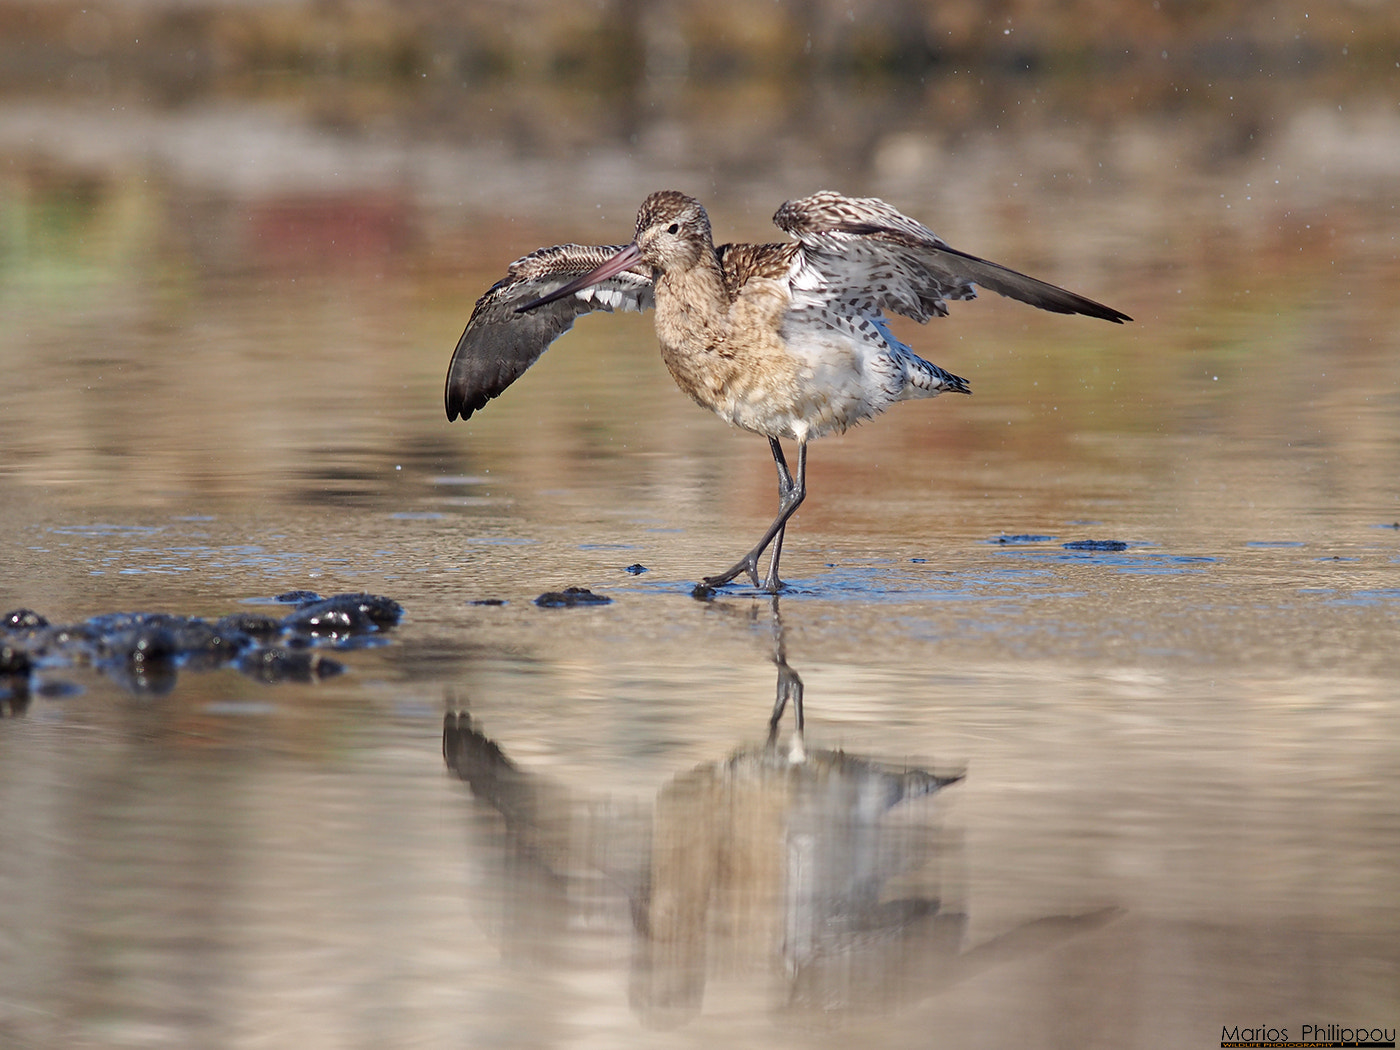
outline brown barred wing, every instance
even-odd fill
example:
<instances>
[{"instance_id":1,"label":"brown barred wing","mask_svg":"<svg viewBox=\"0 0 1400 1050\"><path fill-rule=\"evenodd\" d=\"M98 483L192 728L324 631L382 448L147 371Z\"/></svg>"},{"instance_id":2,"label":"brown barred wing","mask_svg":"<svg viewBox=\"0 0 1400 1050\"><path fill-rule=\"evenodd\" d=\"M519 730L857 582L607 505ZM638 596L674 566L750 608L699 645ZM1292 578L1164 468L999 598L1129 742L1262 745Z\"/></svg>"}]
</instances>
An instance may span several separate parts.
<instances>
[{"instance_id":1,"label":"brown barred wing","mask_svg":"<svg viewBox=\"0 0 1400 1050\"><path fill-rule=\"evenodd\" d=\"M1085 315L1119 323L1130 319L1126 314L1080 295L951 247L926 227L878 199L848 197L827 191L783 204L774 217L775 224L798 239L803 251L795 262L792 277L795 307L814 307L824 300L865 315L887 309L921 321L947 314L947 301L975 298L977 285L1048 311Z\"/></svg>"}]
</instances>

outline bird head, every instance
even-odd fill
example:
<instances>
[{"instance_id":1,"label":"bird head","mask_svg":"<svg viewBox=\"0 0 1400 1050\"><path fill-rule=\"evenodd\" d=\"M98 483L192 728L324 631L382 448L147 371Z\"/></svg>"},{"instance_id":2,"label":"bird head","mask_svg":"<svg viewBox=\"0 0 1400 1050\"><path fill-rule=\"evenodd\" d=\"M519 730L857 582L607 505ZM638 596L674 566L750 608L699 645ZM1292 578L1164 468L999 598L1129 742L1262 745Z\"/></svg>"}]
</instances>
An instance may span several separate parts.
<instances>
[{"instance_id":1,"label":"bird head","mask_svg":"<svg viewBox=\"0 0 1400 1050\"><path fill-rule=\"evenodd\" d=\"M652 193L642 204L638 213L634 243L639 250L641 258L658 270L683 269L694 265L705 251L713 251L710 222L704 207L695 199L673 190Z\"/></svg>"},{"instance_id":2,"label":"bird head","mask_svg":"<svg viewBox=\"0 0 1400 1050\"><path fill-rule=\"evenodd\" d=\"M525 313L565 298L612 277L642 261L660 273L673 269L684 269L696 264L706 251L714 252L708 215L698 201L676 191L660 191L650 195L640 207L633 241L601 265L548 294L515 307L515 313Z\"/></svg>"}]
</instances>

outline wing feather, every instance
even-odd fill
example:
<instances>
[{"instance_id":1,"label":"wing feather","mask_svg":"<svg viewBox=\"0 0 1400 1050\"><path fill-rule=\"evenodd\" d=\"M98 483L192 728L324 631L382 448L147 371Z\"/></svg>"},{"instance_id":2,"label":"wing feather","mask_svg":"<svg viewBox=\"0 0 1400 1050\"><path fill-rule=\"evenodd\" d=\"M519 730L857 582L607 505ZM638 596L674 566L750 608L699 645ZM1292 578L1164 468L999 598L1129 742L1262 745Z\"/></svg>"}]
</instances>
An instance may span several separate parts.
<instances>
[{"instance_id":1,"label":"wing feather","mask_svg":"<svg viewBox=\"0 0 1400 1050\"><path fill-rule=\"evenodd\" d=\"M792 272L795 306L840 302L862 313L887 309L921 321L947 314L947 301L975 298L977 285L1048 311L1084 315L1119 323L1132 318L1117 310L1067 290L956 249L922 225L877 198L849 198L829 190L783 204L773 218L777 226L797 238L802 247Z\"/></svg>"},{"instance_id":2,"label":"wing feather","mask_svg":"<svg viewBox=\"0 0 1400 1050\"><path fill-rule=\"evenodd\" d=\"M550 293L614 256L623 247L568 244L539 249L512 263L506 276L479 298L451 359L445 387L445 406L449 421L469 417L517 380L578 317L595 310L644 310L654 305L650 274L629 270L548 305L520 314L514 308Z\"/></svg>"}]
</instances>

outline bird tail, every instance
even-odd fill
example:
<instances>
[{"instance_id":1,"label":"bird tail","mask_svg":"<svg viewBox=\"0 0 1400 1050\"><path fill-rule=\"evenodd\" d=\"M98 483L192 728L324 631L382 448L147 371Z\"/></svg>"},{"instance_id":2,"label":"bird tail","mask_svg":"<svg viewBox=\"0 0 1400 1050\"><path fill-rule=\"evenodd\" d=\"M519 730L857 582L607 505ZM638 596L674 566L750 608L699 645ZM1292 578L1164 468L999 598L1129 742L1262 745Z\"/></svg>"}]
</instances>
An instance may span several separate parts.
<instances>
[{"instance_id":1,"label":"bird tail","mask_svg":"<svg viewBox=\"0 0 1400 1050\"><path fill-rule=\"evenodd\" d=\"M907 382L904 395L905 399L934 397L942 393L952 393L971 394L970 386L967 380L911 353L906 363L907 369Z\"/></svg>"}]
</instances>

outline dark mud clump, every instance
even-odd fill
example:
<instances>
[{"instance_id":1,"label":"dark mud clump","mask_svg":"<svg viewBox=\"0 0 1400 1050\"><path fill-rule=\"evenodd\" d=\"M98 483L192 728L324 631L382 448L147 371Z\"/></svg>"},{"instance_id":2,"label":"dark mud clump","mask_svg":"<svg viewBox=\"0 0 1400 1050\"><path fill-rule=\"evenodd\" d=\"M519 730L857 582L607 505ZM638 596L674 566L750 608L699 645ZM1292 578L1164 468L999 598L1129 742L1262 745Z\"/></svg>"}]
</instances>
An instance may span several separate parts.
<instances>
[{"instance_id":1,"label":"dark mud clump","mask_svg":"<svg viewBox=\"0 0 1400 1050\"><path fill-rule=\"evenodd\" d=\"M322 600L320 595L314 591L304 590L293 590L277 595L273 600L279 603L301 605Z\"/></svg>"},{"instance_id":2,"label":"dark mud clump","mask_svg":"<svg viewBox=\"0 0 1400 1050\"><path fill-rule=\"evenodd\" d=\"M284 620L284 626L318 637L352 637L392 626L397 623L403 611L398 602L379 596L360 593L339 595L328 599L312 596L299 605L297 609Z\"/></svg>"},{"instance_id":3,"label":"dark mud clump","mask_svg":"<svg viewBox=\"0 0 1400 1050\"><path fill-rule=\"evenodd\" d=\"M535 599L535 604L543 608L569 608L581 606L610 604L612 599L605 596L596 594L586 588L570 587L561 592L546 592Z\"/></svg>"},{"instance_id":4,"label":"dark mud clump","mask_svg":"<svg viewBox=\"0 0 1400 1050\"><path fill-rule=\"evenodd\" d=\"M305 591L278 596L276 601L297 606L282 618L241 612L214 620L163 613L113 613L69 625L55 625L33 610L17 609L0 618L0 700L28 696L37 676L56 668L93 666L133 692L162 695L172 689L180 670L209 670L230 666L262 682L314 681L342 672L345 666L320 651L329 648L344 650L378 643L383 632L397 624L404 611L397 601L366 593L342 594L327 598Z\"/></svg>"}]
</instances>

